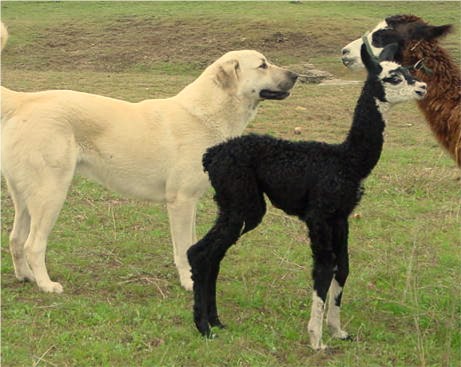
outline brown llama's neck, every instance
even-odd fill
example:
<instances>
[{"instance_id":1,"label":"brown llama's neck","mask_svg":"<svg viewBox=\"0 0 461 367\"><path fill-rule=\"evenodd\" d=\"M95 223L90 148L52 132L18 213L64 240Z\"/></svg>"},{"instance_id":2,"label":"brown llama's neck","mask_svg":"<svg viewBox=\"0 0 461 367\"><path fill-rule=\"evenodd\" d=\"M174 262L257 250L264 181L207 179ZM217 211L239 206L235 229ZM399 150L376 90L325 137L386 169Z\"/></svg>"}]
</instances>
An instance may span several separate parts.
<instances>
[{"instance_id":1,"label":"brown llama's neck","mask_svg":"<svg viewBox=\"0 0 461 367\"><path fill-rule=\"evenodd\" d=\"M424 114L429 124L432 131L440 143L450 154L461 168L461 80L460 69L451 59L448 53L434 41L430 42L426 41L410 42L403 53L403 62L404 66L413 65L418 61L423 59L424 66L430 69L430 73L423 68L413 72L414 76L427 84L427 94L425 98L418 102L419 107Z\"/></svg>"}]
</instances>

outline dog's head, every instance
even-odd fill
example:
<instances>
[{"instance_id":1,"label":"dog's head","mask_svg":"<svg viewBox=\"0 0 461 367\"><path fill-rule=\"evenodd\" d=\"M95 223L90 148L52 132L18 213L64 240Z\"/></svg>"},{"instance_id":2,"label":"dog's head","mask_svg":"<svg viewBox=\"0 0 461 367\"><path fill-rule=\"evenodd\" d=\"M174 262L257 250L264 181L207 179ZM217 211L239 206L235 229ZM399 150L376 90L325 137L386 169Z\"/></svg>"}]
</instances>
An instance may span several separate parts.
<instances>
[{"instance_id":1,"label":"dog's head","mask_svg":"<svg viewBox=\"0 0 461 367\"><path fill-rule=\"evenodd\" d=\"M280 100L288 97L297 79L297 74L274 65L268 62L265 56L256 51L250 50L242 50L238 51L232 51L225 54L213 64L215 72L215 81L218 86L239 96L257 101L258 100L271 99Z\"/></svg>"}]
</instances>

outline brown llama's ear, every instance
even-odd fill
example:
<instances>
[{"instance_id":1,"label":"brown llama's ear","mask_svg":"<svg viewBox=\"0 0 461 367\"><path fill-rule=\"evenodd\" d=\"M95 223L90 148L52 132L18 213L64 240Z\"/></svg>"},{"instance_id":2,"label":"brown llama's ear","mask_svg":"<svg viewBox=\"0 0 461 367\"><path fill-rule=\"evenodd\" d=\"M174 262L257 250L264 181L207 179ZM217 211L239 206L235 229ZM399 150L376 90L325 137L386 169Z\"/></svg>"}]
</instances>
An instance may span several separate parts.
<instances>
[{"instance_id":1,"label":"brown llama's ear","mask_svg":"<svg viewBox=\"0 0 461 367\"><path fill-rule=\"evenodd\" d=\"M230 60L225 62L219 66L218 71L216 75L216 80L219 85L224 89L228 89L235 86L239 78L240 70L240 66L238 60Z\"/></svg>"},{"instance_id":2,"label":"brown llama's ear","mask_svg":"<svg viewBox=\"0 0 461 367\"><path fill-rule=\"evenodd\" d=\"M453 28L452 25L433 26L427 25L420 25L414 29L410 37L415 40L427 40L427 41L435 39L444 36L452 31Z\"/></svg>"}]
</instances>

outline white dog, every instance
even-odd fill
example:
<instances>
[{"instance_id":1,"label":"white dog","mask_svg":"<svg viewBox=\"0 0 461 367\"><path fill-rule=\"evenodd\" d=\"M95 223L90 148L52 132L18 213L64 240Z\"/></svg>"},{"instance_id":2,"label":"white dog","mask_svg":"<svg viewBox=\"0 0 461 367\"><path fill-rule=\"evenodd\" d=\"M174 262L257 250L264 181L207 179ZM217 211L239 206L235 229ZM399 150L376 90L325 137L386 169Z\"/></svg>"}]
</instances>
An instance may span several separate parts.
<instances>
[{"instance_id":1,"label":"white dog","mask_svg":"<svg viewBox=\"0 0 461 367\"><path fill-rule=\"evenodd\" d=\"M48 236L59 214L73 177L77 173L94 180L108 188L129 197L167 203L175 260L182 286L189 290L193 288L186 251L196 241L195 230L196 203L209 186L207 175L203 171L201 161L202 155L208 147L240 134L255 115L259 103L265 99L282 99L287 97L297 78L296 74L270 64L262 54L251 50L229 52L210 65L198 78L175 96L167 99L155 99L134 103L96 95L66 90L53 90L34 93L16 92L2 87L1 96L2 130L2 170L15 206L14 224L10 237L10 248L16 276L20 280L35 281L42 291L60 293L63 289L60 283L50 281L45 262L45 254Z\"/></svg>"}]
</instances>

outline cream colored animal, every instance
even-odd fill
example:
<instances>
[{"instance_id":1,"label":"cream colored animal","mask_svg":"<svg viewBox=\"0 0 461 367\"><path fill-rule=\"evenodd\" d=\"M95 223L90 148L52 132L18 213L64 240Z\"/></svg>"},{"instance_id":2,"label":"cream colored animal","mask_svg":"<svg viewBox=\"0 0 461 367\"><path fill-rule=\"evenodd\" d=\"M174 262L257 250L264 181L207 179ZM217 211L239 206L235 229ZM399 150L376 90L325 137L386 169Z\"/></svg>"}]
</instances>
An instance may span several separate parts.
<instances>
[{"instance_id":1,"label":"cream colored animal","mask_svg":"<svg viewBox=\"0 0 461 367\"><path fill-rule=\"evenodd\" d=\"M154 99L133 103L102 96L66 90L53 90L34 93L17 92L1 87L2 136L2 170L15 206L15 217L10 239L10 246L16 277L20 280L35 281L42 291L59 293L63 291L61 284L50 280L45 263L45 254L48 236L59 214L73 177L77 173L94 180L108 188L129 197L167 203L175 260L182 286L190 291L192 284L186 250L196 241L195 230L196 203L209 185L201 163L202 156L207 148L234 136L240 135L251 119L255 116L258 104L265 99L282 99L287 97L298 75L270 64L262 54L251 50L229 52L210 65L198 78L173 97L165 99Z\"/></svg>"},{"instance_id":2,"label":"cream colored animal","mask_svg":"<svg viewBox=\"0 0 461 367\"><path fill-rule=\"evenodd\" d=\"M1 51L5 47L8 39L8 32L5 26L1 21L0 23L0 37Z\"/></svg>"}]
</instances>

